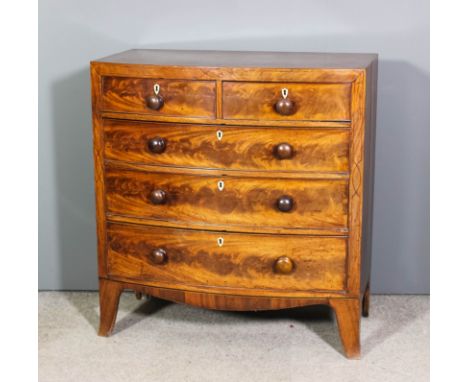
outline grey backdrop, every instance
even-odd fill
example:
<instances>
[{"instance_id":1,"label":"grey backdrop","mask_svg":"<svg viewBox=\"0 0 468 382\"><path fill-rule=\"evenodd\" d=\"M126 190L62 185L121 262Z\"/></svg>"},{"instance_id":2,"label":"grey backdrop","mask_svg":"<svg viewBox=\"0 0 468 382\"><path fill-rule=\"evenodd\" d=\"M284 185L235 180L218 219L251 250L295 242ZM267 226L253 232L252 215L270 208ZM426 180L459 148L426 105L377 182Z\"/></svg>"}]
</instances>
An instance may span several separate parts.
<instances>
[{"instance_id":1,"label":"grey backdrop","mask_svg":"<svg viewBox=\"0 0 468 382\"><path fill-rule=\"evenodd\" d=\"M380 53L379 78L372 280L374 293L429 293L429 2L424 0L343 0L303 1L297 0L199 1L40 0L39 8L39 289L97 289L97 276L89 77L88 66L90 60L128 49L140 47L149 48L353 52L367 52Z\"/></svg>"}]
</instances>

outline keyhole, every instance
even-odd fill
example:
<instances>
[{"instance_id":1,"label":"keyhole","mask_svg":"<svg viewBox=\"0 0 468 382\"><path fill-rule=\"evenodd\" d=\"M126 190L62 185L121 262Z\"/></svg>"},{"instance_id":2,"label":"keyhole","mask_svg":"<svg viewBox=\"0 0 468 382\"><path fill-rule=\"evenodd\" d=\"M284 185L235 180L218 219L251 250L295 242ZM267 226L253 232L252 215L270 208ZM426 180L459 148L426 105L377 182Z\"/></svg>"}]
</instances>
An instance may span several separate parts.
<instances>
[{"instance_id":1,"label":"keyhole","mask_svg":"<svg viewBox=\"0 0 468 382\"><path fill-rule=\"evenodd\" d=\"M220 141L221 140L223 136L223 132L220 130L219 129L216 133L217 139Z\"/></svg>"},{"instance_id":2,"label":"keyhole","mask_svg":"<svg viewBox=\"0 0 468 382\"><path fill-rule=\"evenodd\" d=\"M219 191L222 191L224 188L224 182L222 180L218 181L218 185L217 183Z\"/></svg>"},{"instance_id":3,"label":"keyhole","mask_svg":"<svg viewBox=\"0 0 468 382\"><path fill-rule=\"evenodd\" d=\"M222 247L224 243L224 239L223 237L219 237L218 239L217 237L217 242L219 247Z\"/></svg>"}]
</instances>

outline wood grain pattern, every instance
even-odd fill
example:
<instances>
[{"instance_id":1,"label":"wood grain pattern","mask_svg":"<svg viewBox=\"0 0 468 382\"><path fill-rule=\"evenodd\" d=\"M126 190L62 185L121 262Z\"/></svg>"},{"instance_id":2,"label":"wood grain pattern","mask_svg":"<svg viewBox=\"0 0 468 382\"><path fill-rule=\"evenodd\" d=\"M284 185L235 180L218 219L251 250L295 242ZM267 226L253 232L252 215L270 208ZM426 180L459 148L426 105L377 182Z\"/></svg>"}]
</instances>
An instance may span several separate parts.
<instances>
[{"instance_id":1,"label":"wood grain pattern","mask_svg":"<svg viewBox=\"0 0 468 382\"><path fill-rule=\"evenodd\" d=\"M259 289L300 290L332 290L336 291L343 290L345 282L346 256L346 239L338 238L299 236L293 237L277 235L256 235L155 228L139 226L108 224L108 258L109 276L119 276L141 281L147 281L173 283L174 287L183 288L184 284ZM294 269L290 274L284 275L275 272L275 261L282 256L287 256L294 262ZM167 255L167 262L160 264L153 259L153 250L163 248ZM221 237L222 245L218 244Z\"/></svg>"},{"instance_id":2,"label":"wood grain pattern","mask_svg":"<svg viewBox=\"0 0 468 382\"><path fill-rule=\"evenodd\" d=\"M348 236L348 228L318 228L308 227L304 228L284 227L241 225L234 226L217 222L214 224L210 222L204 223L199 221L193 222L189 225L186 222L177 220L159 220L149 217L140 217L107 213L107 221L134 224L141 224L149 226L176 228L187 228L204 230L209 231L232 231L242 233L261 233L274 234L297 235L317 235L322 236L326 235L337 236Z\"/></svg>"},{"instance_id":3,"label":"wood grain pattern","mask_svg":"<svg viewBox=\"0 0 468 382\"><path fill-rule=\"evenodd\" d=\"M146 113L158 115L175 116L184 116L214 118L215 116L216 103L215 82L209 81L194 81L176 80L156 78L152 79L138 78L105 77L102 82L102 94L101 105L104 110L124 112ZM159 110L153 110L146 106L146 97L153 95L154 93L153 87L156 82L160 85L160 94L164 100L164 106Z\"/></svg>"},{"instance_id":4,"label":"wood grain pattern","mask_svg":"<svg viewBox=\"0 0 468 382\"><path fill-rule=\"evenodd\" d=\"M151 123L111 120L104 120L105 157L112 160L120 160L129 162L160 165L205 168L224 168L234 170L299 171L332 172L347 173L349 152L349 129L319 129L230 127L221 126L193 125L166 123ZM284 142L291 144L293 151L293 158L280 160L274 156L275 147ZM156 155L148 149L148 142L155 137L162 137L167 143L164 152ZM218 131L222 134L219 140L217 136Z\"/></svg>"},{"instance_id":5,"label":"wood grain pattern","mask_svg":"<svg viewBox=\"0 0 468 382\"><path fill-rule=\"evenodd\" d=\"M138 64L137 69L144 73L147 66L159 68L177 66L180 71L188 67L192 70L197 67L208 68L207 75L219 68L223 68L227 71L238 68L245 68L250 72L272 69L277 72L283 69L294 69L288 71L293 73L310 68L324 69L328 72L333 72L333 69L361 69L377 58L377 54L359 53L334 53L300 52L239 51L193 50L136 49L132 49L99 59L93 63L102 63L111 68L113 64L131 65Z\"/></svg>"},{"instance_id":6,"label":"wood grain pattern","mask_svg":"<svg viewBox=\"0 0 468 382\"><path fill-rule=\"evenodd\" d=\"M99 291L100 313L100 325L98 333L101 336L109 336L113 330L117 314L120 296L122 291L122 287L120 283L102 278L99 279Z\"/></svg>"},{"instance_id":7,"label":"wood grain pattern","mask_svg":"<svg viewBox=\"0 0 468 382\"><path fill-rule=\"evenodd\" d=\"M358 68L338 68L328 69L324 67L309 67L305 61L303 67L294 69L277 67L275 68L235 67L191 66L179 67L172 65L160 65L144 64L136 65L116 62L111 63L96 61L92 61L91 65L101 77L121 77L144 78L152 79L157 78L163 78L193 80L207 80L238 81L243 82L247 81L254 82L307 82L330 83L352 83L356 78L365 66ZM371 61L366 64L370 65Z\"/></svg>"},{"instance_id":8,"label":"wood grain pattern","mask_svg":"<svg viewBox=\"0 0 468 382\"><path fill-rule=\"evenodd\" d=\"M112 280L127 283L140 283L140 284L157 288L163 288L172 289L177 288L180 290L201 293L218 294L222 295L227 294L252 298L258 297L293 298L309 299L342 298L348 298L350 297L346 290L329 291L325 290L292 290L270 289L257 289L234 287L221 287L206 285L199 285L183 284L182 288L180 284L155 280L136 281L135 279L114 275L111 278Z\"/></svg>"},{"instance_id":9,"label":"wood grain pattern","mask_svg":"<svg viewBox=\"0 0 468 382\"><path fill-rule=\"evenodd\" d=\"M103 111L99 113L104 119L114 119L134 121L149 121L171 123L177 123L204 124L232 126L242 126L253 127L257 126L264 127L287 127L285 128L296 127L325 128L329 128L333 129L338 128L350 128L351 124L350 121L317 121L307 120L303 121L295 120L278 120L274 121L264 120L240 120L242 119L231 120L219 118L205 118L197 117L175 116L169 116L154 114L139 114L128 112L119 112Z\"/></svg>"},{"instance_id":10,"label":"wood grain pattern","mask_svg":"<svg viewBox=\"0 0 468 382\"><path fill-rule=\"evenodd\" d=\"M314 120L327 121L332 120L345 121L350 119L351 84L322 84L312 83L308 84L286 83L257 83L223 82L223 117L227 119L280 120ZM281 115L276 112L274 106L282 97L281 88L288 88L288 97L294 102L296 111L291 115Z\"/></svg>"},{"instance_id":11,"label":"wood grain pattern","mask_svg":"<svg viewBox=\"0 0 468 382\"><path fill-rule=\"evenodd\" d=\"M354 299L330 299L329 302L335 312L339 331L345 354L350 359L360 359L360 318L361 314L360 307L360 300L356 298Z\"/></svg>"},{"instance_id":12,"label":"wood grain pattern","mask_svg":"<svg viewBox=\"0 0 468 382\"><path fill-rule=\"evenodd\" d=\"M265 310L286 309L310 305L329 305L329 300L324 293L317 297L294 297L257 296L246 296L234 294L232 290L226 291L223 293L201 292L179 289L165 288L157 287L137 282L127 281L117 281L120 285L121 289L130 289L138 293L178 303L182 303L199 307L218 310L241 311L258 311ZM336 298L342 298L341 295Z\"/></svg>"},{"instance_id":13,"label":"wood grain pattern","mask_svg":"<svg viewBox=\"0 0 468 382\"><path fill-rule=\"evenodd\" d=\"M353 84L352 93L352 111L353 115L352 126L352 138L350 154L350 165L351 169L350 173L349 192L349 225L350 229L349 246L348 277L348 289L355 294L361 294L361 283L360 274L361 270L362 240L363 210L363 187L366 175L364 166L365 114L365 101L366 99L365 76L364 70Z\"/></svg>"},{"instance_id":14,"label":"wood grain pattern","mask_svg":"<svg viewBox=\"0 0 468 382\"><path fill-rule=\"evenodd\" d=\"M347 180L321 180L309 181L297 179L285 181L273 179L230 177L220 178L208 176L197 176L161 173L147 173L139 171L125 171L106 168L107 211L114 214L152 218L160 220L172 220L188 223L222 224L233 226L251 226L301 228L313 227L320 228L342 228L347 226ZM294 199L294 205L290 212L280 212L275 204L282 195L289 195ZM166 203L161 205L153 205L150 198L153 190L163 190L167 197ZM224 182L224 188L221 192L217 186L220 181Z\"/></svg>"},{"instance_id":15,"label":"wood grain pattern","mask_svg":"<svg viewBox=\"0 0 468 382\"><path fill-rule=\"evenodd\" d=\"M239 170L235 170L228 168L223 169L209 168L176 167L172 166L154 165L121 161L117 160L105 159L104 162L108 167L116 169L143 171L150 173L173 173L205 176L209 175L217 177L228 177L233 176L253 178L254 177L272 179L280 179L325 180L349 180L349 173L333 172L317 172L267 171Z\"/></svg>"},{"instance_id":16,"label":"wood grain pattern","mask_svg":"<svg viewBox=\"0 0 468 382\"><path fill-rule=\"evenodd\" d=\"M350 358L358 358L360 350L359 335L360 314L368 315L370 296L369 290L376 107L377 55L255 52L220 52L132 50L91 63L96 205L101 316L100 335L109 335L114 324L121 290L128 289L177 302L214 309L243 310L278 309L315 304L329 304L335 311L345 353ZM157 80L164 103L158 111L151 109L145 104ZM150 153L144 145L154 135L164 135L166 146L161 154ZM158 193L158 200L167 200L163 205L149 204L149 197L154 189L164 187L168 194ZM279 212L276 205L278 198L282 197L284 210L291 203L285 196L293 198L292 212ZM282 87L288 88L288 99L274 111ZM288 143L277 157L273 157L273 147L279 143ZM163 143L153 140L153 151L162 151ZM277 259L286 259L277 268L286 274L274 273ZM222 140L215 139L216 130L223 130ZM218 180L225 182L223 192L217 189ZM221 247L215 240L221 236L225 239Z\"/></svg>"},{"instance_id":17,"label":"wood grain pattern","mask_svg":"<svg viewBox=\"0 0 468 382\"><path fill-rule=\"evenodd\" d=\"M93 148L94 170L95 200L97 243L98 276L103 277L107 276L106 263L106 218L104 174L105 170L104 159L104 132L101 125L102 119L97 111L99 102L101 96L100 77L93 66L90 71L91 83L91 87L93 134Z\"/></svg>"},{"instance_id":18,"label":"wood grain pattern","mask_svg":"<svg viewBox=\"0 0 468 382\"><path fill-rule=\"evenodd\" d=\"M118 298L124 289L130 289L136 291L139 295L143 294L179 303L183 303L205 308L223 310L241 311L283 309L311 305L329 305L335 310L340 334L345 353L349 358L357 359L360 355L360 345L359 334L360 330L359 319L359 300L342 298L297 298L250 296L242 296L225 294L195 292L179 289L169 289L145 285L138 282L123 282L100 278L100 285L101 320L99 335L104 336L109 336L113 330L118 308Z\"/></svg>"}]
</instances>

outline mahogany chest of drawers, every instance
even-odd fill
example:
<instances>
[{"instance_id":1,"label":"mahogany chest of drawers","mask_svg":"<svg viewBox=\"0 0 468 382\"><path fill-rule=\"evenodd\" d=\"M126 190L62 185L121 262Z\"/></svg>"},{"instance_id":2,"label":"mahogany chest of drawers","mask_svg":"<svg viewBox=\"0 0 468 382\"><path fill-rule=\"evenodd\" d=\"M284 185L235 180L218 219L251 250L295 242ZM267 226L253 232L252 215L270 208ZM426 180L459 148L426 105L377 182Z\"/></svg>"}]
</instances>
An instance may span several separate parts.
<instances>
[{"instance_id":1,"label":"mahogany chest of drawers","mask_svg":"<svg viewBox=\"0 0 468 382\"><path fill-rule=\"evenodd\" d=\"M120 294L125 289L181 303L222 310L258 310L279 309L325 303L334 309L345 353L354 359L360 355L360 315L368 315L373 169L377 68L377 56L370 54L340 54L147 50L132 50L91 62L96 204L101 317L99 335L110 335L115 322Z\"/></svg>"}]
</instances>

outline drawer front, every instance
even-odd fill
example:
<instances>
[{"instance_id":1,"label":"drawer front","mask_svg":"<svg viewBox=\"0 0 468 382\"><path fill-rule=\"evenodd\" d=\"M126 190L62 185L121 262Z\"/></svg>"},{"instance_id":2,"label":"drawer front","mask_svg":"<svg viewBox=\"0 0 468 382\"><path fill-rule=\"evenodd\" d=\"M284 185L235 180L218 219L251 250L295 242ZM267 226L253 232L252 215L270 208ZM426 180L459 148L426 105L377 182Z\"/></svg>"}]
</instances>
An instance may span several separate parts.
<instances>
[{"instance_id":1,"label":"drawer front","mask_svg":"<svg viewBox=\"0 0 468 382\"><path fill-rule=\"evenodd\" d=\"M271 227L294 229L294 228L341 229L347 227L348 187L348 180L311 180L293 179L283 180L262 178L202 176L117 170L109 168L106 172L106 190L108 212L121 215L187 223L189 225L194 223L210 225L222 225L264 228Z\"/></svg>"},{"instance_id":2,"label":"drawer front","mask_svg":"<svg viewBox=\"0 0 468 382\"><path fill-rule=\"evenodd\" d=\"M227 119L268 120L307 120L330 121L349 121L350 117L351 84L343 83L330 84L310 83L266 83L244 82L223 82L223 117ZM287 89L283 94L282 89Z\"/></svg>"},{"instance_id":3,"label":"drawer front","mask_svg":"<svg viewBox=\"0 0 468 382\"><path fill-rule=\"evenodd\" d=\"M347 245L345 238L277 235L256 235L160 228L153 228L135 225L108 224L108 245L107 270L110 275L141 281L171 283L184 285L283 290L317 290L340 291L345 289L345 274Z\"/></svg>"},{"instance_id":4,"label":"drawer front","mask_svg":"<svg viewBox=\"0 0 468 382\"><path fill-rule=\"evenodd\" d=\"M214 118L216 101L215 90L215 81L199 81L181 80L105 77L102 83L102 93L101 106L104 111L130 112L160 115L165 116Z\"/></svg>"},{"instance_id":5,"label":"drawer front","mask_svg":"<svg viewBox=\"0 0 468 382\"><path fill-rule=\"evenodd\" d=\"M325 129L267 128L205 126L158 123L142 123L126 121L106 120L104 124L105 158L136 163L203 168L219 168L244 170L343 172L348 172L349 140L349 129Z\"/></svg>"}]
</instances>

